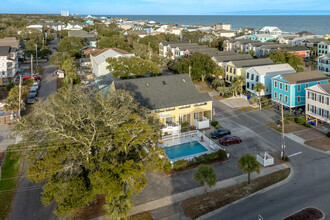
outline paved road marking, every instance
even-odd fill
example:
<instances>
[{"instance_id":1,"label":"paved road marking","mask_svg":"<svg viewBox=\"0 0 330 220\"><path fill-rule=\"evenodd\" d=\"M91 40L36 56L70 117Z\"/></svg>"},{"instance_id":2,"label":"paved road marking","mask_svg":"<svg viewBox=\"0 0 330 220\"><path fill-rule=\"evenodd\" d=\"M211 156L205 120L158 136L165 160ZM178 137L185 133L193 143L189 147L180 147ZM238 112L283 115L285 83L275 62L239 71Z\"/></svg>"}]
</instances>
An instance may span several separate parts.
<instances>
[{"instance_id":1,"label":"paved road marking","mask_svg":"<svg viewBox=\"0 0 330 220\"><path fill-rule=\"evenodd\" d=\"M303 152L298 152L293 154L292 154L287 157L291 157L301 154Z\"/></svg>"},{"instance_id":2,"label":"paved road marking","mask_svg":"<svg viewBox=\"0 0 330 220\"><path fill-rule=\"evenodd\" d=\"M283 163L282 166L286 167L284 168L289 168L289 166Z\"/></svg>"}]
</instances>

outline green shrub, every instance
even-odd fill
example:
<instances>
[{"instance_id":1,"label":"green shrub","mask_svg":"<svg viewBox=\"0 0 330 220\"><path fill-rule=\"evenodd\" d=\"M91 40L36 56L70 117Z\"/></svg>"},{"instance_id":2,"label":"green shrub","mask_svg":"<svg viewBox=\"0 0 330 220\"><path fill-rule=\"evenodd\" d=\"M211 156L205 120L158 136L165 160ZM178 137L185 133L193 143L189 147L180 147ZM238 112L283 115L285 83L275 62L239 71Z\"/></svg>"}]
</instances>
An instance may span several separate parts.
<instances>
[{"instance_id":1,"label":"green shrub","mask_svg":"<svg viewBox=\"0 0 330 220\"><path fill-rule=\"evenodd\" d=\"M207 162L210 162L218 158L219 156L217 152L212 153L206 155L208 156L205 158L207 158Z\"/></svg>"},{"instance_id":2,"label":"green shrub","mask_svg":"<svg viewBox=\"0 0 330 220\"><path fill-rule=\"evenodd\" d=\"M290 161L289 157L285 156L284 160L285 162L289 162Z\"/></svg>"},{"instance_id":3,"label":"green shrub","mask_svg":"<svg viewBox=\"0 0 330 220\"><path fill-rule=\"evenodd\" d=\"M218 155L218 159L223 160L227 159L227 152L223 150L219 150L216 152Z\"/></svg>"},{"instance_id":4,"label":"green shrub","mask_svg":"<svg viewBox=\"0 0 330 220\"><path fill-rule=\"evenodd\" d=\"M289 114L285 114L287 115L284 115L284 118L290 121L295 121L295 117Z\"/></svg>"},{"instance_id":5,"label":"green shrub","mask_svg":"<svg viewBox=\"0 0 330 220\"><path fill-rule=\"evenodd\" d=\"M306 122L305 123L304 125L309 128L313 127L312 126L312 125Z\"/></svg>"},{"instance_id":6,"label":"green shrub","mask_svg":"<svg viewBox=\"0 0 330 220\"><path fill-rule=\"evenodd\" d=\"M214 127L217 129L219 129L223 127L219 124Z\"/></svg>"},{"instance_id":7,"label":"green shrub","mask_svg":"<svg viewBox=\"0 0 330 220\"><path fill-rule=\"evenodd\" d=\"M170 162L168 161L167 161L164 166L164 168L167 172L171 172L172 168L172 166Z\"/></svg>"},{"instance_id":8,"label":"green shrub","mask_svg":"<svg viewBox=\"0 0 330 220\"><path fill-rule=\"evenodd\" d=\"M211 125L215 127L219 124L218 121L213 121L212 120Z\"/></svg>"},{"instance_id":9,"label":"green shrub","mask_svg":"<svg viewBox=\"0 0 330 220\"><path fill-rule=\"evenodd\" d=\"M176 160L173 164L173 168L174 170L178 170L186 168L188 165L189 164L187 160L178 160L177 162Z\"/></svg>"},{"instance_id":10,"label":"green shrub","mask_svg":"<svg viewBox=\"0 0 330 220\"><path fill-rule=\"evenodd\" d=\"M300 124L301 125L305 124L306 120L305 122L305 117L304 116L300 116L295 118L296 123Z\"/></svg>"},{"instance_id":11,"label":"green shrub","mask_svg":"<svg viewBox=\"0 0 330 220\"><path fill-rule=\"evenodd\" d=\"M232 94L226 94L222 97L227 98L229 98L233 96Z\"/></svg>"},{"instance_id":12,"label":"green shrub","mask_svg":"<svg viewBox=\"0 0 330 220\"><path fill-rule=\"evenodd\" d=\"M330 132L328 132L326 136L330 138Z\"/></svg>"}]
</instances>

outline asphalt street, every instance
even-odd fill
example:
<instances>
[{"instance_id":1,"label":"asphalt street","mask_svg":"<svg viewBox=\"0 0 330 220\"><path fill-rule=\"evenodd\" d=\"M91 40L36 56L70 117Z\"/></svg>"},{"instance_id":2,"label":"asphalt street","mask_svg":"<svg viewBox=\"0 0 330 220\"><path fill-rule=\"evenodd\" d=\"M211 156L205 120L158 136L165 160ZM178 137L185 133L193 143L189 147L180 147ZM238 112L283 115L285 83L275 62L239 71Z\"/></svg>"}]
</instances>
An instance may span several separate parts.
<instances>
[{"instance_id":1,"label":"asphalt street","mask_svg":"<svg viewBox=\"0 0 330 220\"><path fill-rule=\"evenodd\" d=\"M48 206L43 206L40 200L42 191L42 184L37 184L29 181L26 176L22 176L22 177L19 183L19 187L16 195L10 219L17 220L46 220L58 219L53 213L54 203ZM57 87L57 83L56 76L51 75L56 69L56 67L47 65L45 68L44 74L41 81L41 86L38 95L39 99L44 99L56 91ZM26 171L27 164L25 164L23 170Z\"/></svg>"},{"instance_id":2,"label":"asphalt street","mask_svg":"<svg viewBox=\"0 0 330 220\"><path fill-rule=\"evenodd\" d=\"M313 150L301 145L290 139L286 139L286 155L292 155L301 152L301 153L289 158L294 170L294 176L289 182L277 188L271 190L265 193L256 195L248 198L240 202L230 205L217 214L212 217L208 218L213 220L226 219L247 219L256 220L260 214L265 220L282 219L287 216L308 206L316 207L322 210L326 215L330 215L330 193L329 189L330 175L330 155ZM221 123L221 119L229 118L235 122L247 126L253 131L270 146L275 150L280 150L280 134L270 129L263 124L267 119L268 113L264 111L251 112L243 114L232 110L216 102L214 106L221 116L216 117ZM223 115L219 112L225 112Z\"/></svg>"}]
</instances>

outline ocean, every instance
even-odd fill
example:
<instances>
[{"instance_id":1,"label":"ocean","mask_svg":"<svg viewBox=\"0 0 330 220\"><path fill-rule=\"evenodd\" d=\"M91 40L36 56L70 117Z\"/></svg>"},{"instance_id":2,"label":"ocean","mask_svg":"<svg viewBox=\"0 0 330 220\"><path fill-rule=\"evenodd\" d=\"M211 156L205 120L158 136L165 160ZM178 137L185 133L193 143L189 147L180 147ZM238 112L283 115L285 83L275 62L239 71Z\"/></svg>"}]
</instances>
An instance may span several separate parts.
<instances>
[{"instance_id":1,"label":"ocean","mask_svg":"<svg viewBox=\"0 0 330 220\"><path fill-rule=\"evenodd\" d=\"M169 15L94 15L100 17L104 16L107 17L115 17L128 18L132 20L150 20L161 23L180 23L185 25L189 25L200 24L209 25L217 23L228 23L232 25L232 29L235 30L241 27L246 27L261 28L265 26L276 26L284 32L292 32L309 31L314 33L320 35L330 34L330 15L322 15L318 16L310 15L299 15L285 16L281 15L275 16L266 16L262 15L258 16L252 15L241 16L225 15L220 16L214 15Z\"/></svg>"}]
</instances>

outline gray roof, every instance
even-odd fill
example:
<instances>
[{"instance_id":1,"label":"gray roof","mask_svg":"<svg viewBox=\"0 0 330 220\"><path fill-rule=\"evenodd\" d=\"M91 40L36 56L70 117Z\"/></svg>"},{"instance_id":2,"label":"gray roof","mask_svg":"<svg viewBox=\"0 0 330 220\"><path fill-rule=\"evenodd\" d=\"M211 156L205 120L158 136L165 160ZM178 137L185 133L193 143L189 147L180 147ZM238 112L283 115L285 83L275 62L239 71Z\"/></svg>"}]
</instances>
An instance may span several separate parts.
<instances>
[{"instance_id":1,"label":"gray roof","mask_svg":"<svg viewBox=\"0 0 330 220\"><path fill-rule=\"evenodd\" d=\"M201 93L197 90L188 74L179 74L177 75L173 75L133 79L114 81L113 83L116 89L124 89L133 92L136 99L144 106L151 110L167 108L205 102L213 100L209 95L205 93Z\"/></svg>"},{"instance_id":2,"label":"gray roof","mask_svg":"<svg viewBox=\"0 0 330 220\"><path fill-rule=\"evenodd\" d=\"M0 46L0 56L8 56L11 50L11 47L9 46Z\"/></svg>"},{"instance_id":3,"label":"gray roof","mask_svg":"<svg viewBox=\"0 0 330 220\"><path fill-rule=\"evenodd\" d=\"M307 41L311 43L319 43L325 40L324 38L310 38L306 39L303 41Z\"/></svg>"},{"instance_id":4,"label":"gray roof","mask_svg":"<svg viewBox=\"0 0 330 220\"><path fill-rule=\"evenodd\" d=\"M281 75L289 84L293 84L309 82L313 81L324 80L328 79L326 75L321 72L317 70L313 70L315 71L296 72L298 73L285 74Z\"/></svg>"},{"instance_id":5,"label":"gray roof","mask_svg":"<svg viewBox=\"0 0 330 220\"><path fill-rule=\"evenodd\" d=\"M269 49L274 49L283 48L287 48L290 46L283 44L271 44L269 45L263 45L262 47Z\"/></svg>"},{"instance_id":6,"label":"gray roof","mask_svg":"<svg viewBox=\"0 0 330 220\"><path fill-rule=\"evenodd\" d=\"M325 40L323 41L322 42L328 45L330 45L330 41Z\"/></svg>"},{"instance_id":7,"label":"gray roof","mask_svg":"<svg viewBox=\"0 0 330 220\"><path fill-rule=\"evenodd\" d=\"M189 42L187 41L172 41L168 42L162 42L163 46L173 45L184 44L189 44Z\"/></svg>"},{"instance_id":8,"label":"gray roof","mask_svg":"<svg viewBox=\"0 0 330 220\"><path fill-rule=\"evenodd\" d=\"M219 51L217 50L213 52L204 52L207 54L211 56L226 56L233 55L237 54L233 51Z\"/></svg>"},{"instance_id":9,"label":"gray roof","mask_svg":"<svg viewBox=\"0 0 330 220\"><path fill-rule=\"evenodd\" d=\"M253 43L248 43L252 46L259 47L259 46L268 45L273 45L276 43L272 42L266 42L256 41L258 42L254 41Z\"/></svg>"},{"instance_id":10,"label":"gray roof","mask_svg":"<svg viewBox=\"0 0 330 220\"><path fill-rule=\"evenodd\" d=\"M319 84L320 87L324 90L330 95L330 83L326 83L322 84Z\"/></svg>"},{"instance_id":11,"label":"gray roof","mask_svg":"<svg viewBox=\"0 0 330 220\"><path fill-rule=\"evenodd\" d=\"M96 56L91 56L91 58L95 63L99 65L104 62L106 62L106 59L109 58L113 58L122 56L126 57L130 57L135 55L133 54L124 54L117 51L111 48L102 53Z\"/></svg>"},{"instance_id":12,"label":"gray roof","mask_svg":"<svg viewBox=\"0 0 330 220\"><path fill-rule=\"evenodd\" d=\"M233 65L238 68L245 68L254 66L258 66L274 64L274 62L268 58L264 58L260 59L244 60L236 61L232 61Z\"/></svg>"},{"instance_id":13,"label":"gray roof","mask_svg":"<svg viewBox=\"0 0 330 220\"><path fill-rule=\"evenodd\" d=\"M236 54L236 55L220 56L213 56L216 61L219 62L225 62L241 60L251 60L254 58L249 54Z\"/></svg>"},{"instance_id":14,"label":"gray roof","mask_svg":"<svg viewBox=\"0 0 330 220\"><path fill-rule=\"evenodd\" d=\"M293 46L295 47L291 47L283 48L284 50L293 51L305 51L309 50L307 47L303 46Z\"/></svg>"},{"instance_id":15,"label":"gray roof","mask_svg":"<svg viewBox=\"0 0 330 220\"><path fill-rule=\"evenodd\" d=\"M290 73L294 73L296 72L294 68L289 65L290 64L284 63L286 64L276 64L260 66L251 67L251 68L246 71L249 71L250 69L254 69L256 73L257 73L260 75L275 74Z\"/></svg>"}]
</instances>

